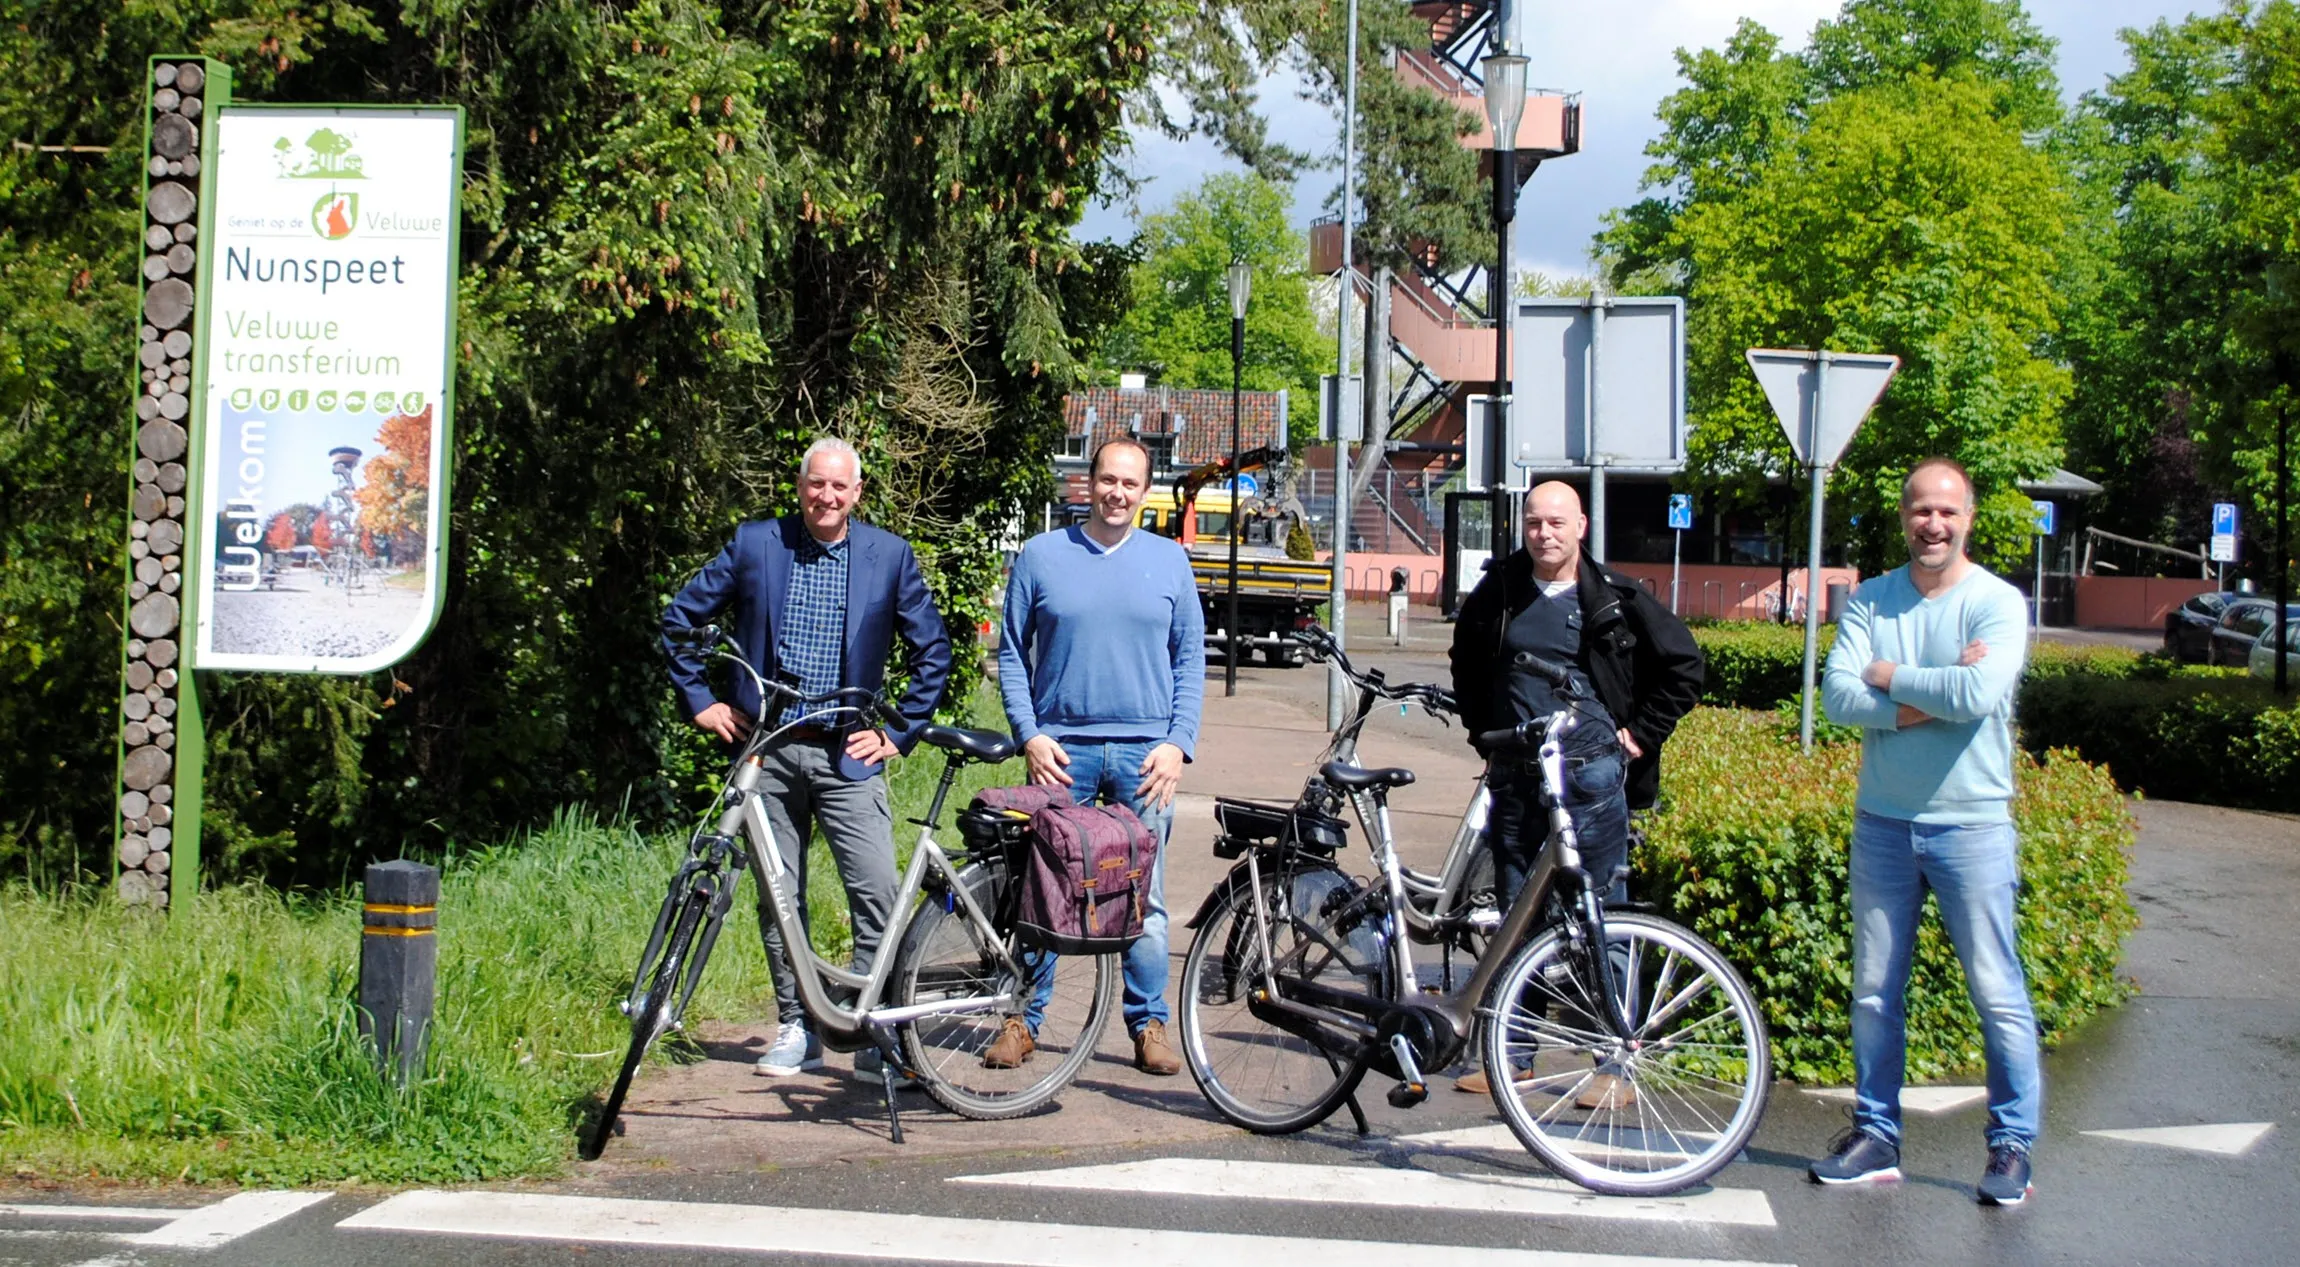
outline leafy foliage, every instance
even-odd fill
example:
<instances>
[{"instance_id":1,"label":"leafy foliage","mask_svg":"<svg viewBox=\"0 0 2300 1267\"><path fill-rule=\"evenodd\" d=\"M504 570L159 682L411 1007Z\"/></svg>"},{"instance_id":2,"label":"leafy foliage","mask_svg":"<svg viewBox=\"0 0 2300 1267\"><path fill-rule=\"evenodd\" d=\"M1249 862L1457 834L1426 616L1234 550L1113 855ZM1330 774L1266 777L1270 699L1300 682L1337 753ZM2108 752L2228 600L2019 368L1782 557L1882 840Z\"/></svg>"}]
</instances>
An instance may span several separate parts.
<instances>
[{"instance_id":1,"label":"leafy foliage","mask_svg":"<svg viewBox=\"0 0 2300 1267\"><path fill-rule=\"evenodd\" d=\"M459 103L468 111L451 542L444 616L425 648L390 674L351 680L221 678L201 686L212 721L207 854L231 873L324 883L367 858L493 835L570 802L665 813L664 757L694 743L670 710L651 636L662 602L743 520L792 506L795 457L819 433L848 437L866 456L865 517L913 538L947 620L966 633L987 613L1004 527L1042 487L1061 397L1120 305L1125 270L1070 244L1067 232L1107 175L1126 95L1142 83L1166 7L1155 3L808 0L763 7L660 0L573 7L506 1L365 6L72 0L34 8L0 35L12 73L0 85L0 132L35 143L111 146L105 155L0 152L0 418L0 786L0 862L39 877L106 869L119 635L116 558L122 541L144 57L193 50L230 62L242 100ZM958 692L979 668L962 656Z\"/></svg>"},{"instance_id":2,"label":"leafy foliage","mask_svg":"<svg viewBox=\"0 0 2300 1267\"><path fill-rule=\"evenodd\" d=\"M1132 305L1103 343L1102 358L1112 370L1156 370L1163 384L1179 387L1227 387L1231 381L1231 312L1226 271L1234 259L1252 266L1252 287L1244 324L1243 387L1259 391L1291 389L1297 401L1316 399L1319 372L1330 358L1330 345L1311 310L1307 281L1302 271L1307 245L1291 225L1291 196L1284 188L1253 175L1217 173L1162 213L1145 218L1134 248L1142 255L1131 274Z\"/></svg>"},{"instance_id":3,"label":"leafy foliage","mask_svg":"<svg viewBox=\"0 0 2300 1267\"><path fill-rule=\"evenodd\" d=\"M1689 716L1670 743L1666 810L1654 819L1637 861L1642 891L1663 897L1672 915L1718 946L1748 979L1765 1012L1778 1071L1801 1082L1843 1082L1850 1079L1851 922L1847 863L1860 752L1857 744L1828 744L1805 757L1761 714L1703 708ZM2123 888L2134 827L2116 788L2102 769L2057 751L2037 760L2022 756L2014 811L2021 842L2020 938L2022 960L2045 1039L2051 1043L2129 992L2116 973L2122 938L2137 922ZM1917 943L1908 1000L1909 1074L1914 1080L1938 1077L1981 1064L1981 1039L1953 949L1935 918L1926 922Z\"/></svg>"},{"instance_id":4,"label":"leafy foliage","mask_svg":"<svg viewBox=\"0 0 2300 1267\"><path fill-rule=\"evenodd\" d=\"M1981 501L1973 536L1976 559L2007 563L2029 542L2027 501L2014 482L2047 472L2060 456L2059 409L2069 390L2067 373L2044 356L2056 316L2052 301L2070 210L2067 174L2028 133L2053 102L2048 45L2011 0L1852 0L1839 20L1821 24L1807 53L1792 58L1764 28L1745 21L1723 50L1678 55L1688 86L1664 101L1647 200L1615 216L1599 244L1617 284L1632 272L1672 271L1688 299L1690 449L1696 481L1725 504L1762 505L1766 480L1794 468L1794 456L1742 358L1747 347L1817 347L1901 355L1903 371L1843 458L1832 483L1833 539L1849 541L1852 561L1868 570L1896 562L1898 480L1917 457L1955 455L1973 471Z\"/></svg>"},{"instance_id":5,"label":"leafy foliage","mask_svg":"<svg viewBox=\"0 0 2300 1267\"><path fill-rule=\"evenodd\" d=\"M2240 677L2104 680L2089 674L2025 683L2021 698L2021 742L2032 751L2062 746L2111 771L2119 784L2156 798L2284 812L2300 812L2300 706L2278 699L2265 683Z\"/></svg>"}]
</instances>

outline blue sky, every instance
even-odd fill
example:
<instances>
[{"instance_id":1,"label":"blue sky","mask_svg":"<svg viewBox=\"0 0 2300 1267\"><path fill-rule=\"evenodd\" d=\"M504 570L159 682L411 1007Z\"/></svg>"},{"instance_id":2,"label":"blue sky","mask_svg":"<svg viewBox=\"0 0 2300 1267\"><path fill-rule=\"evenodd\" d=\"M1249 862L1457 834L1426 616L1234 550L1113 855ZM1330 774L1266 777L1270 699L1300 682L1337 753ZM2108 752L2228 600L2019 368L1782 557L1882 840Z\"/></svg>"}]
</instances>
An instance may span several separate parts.
<instances>
[{"instance_id":1,"label":"blue sky","mask_svg":"<svg viewBox=\"0 0 2300 1267\"><path fill-rule=\"evenodd\" d=\"M1520 203L1513 253L1521 266L1560 275L1585 272L1588 243L1605 211L1635 201L1646 160L1642 148L1657 130L1654 108L1677 85L1674 49L1720 45L1742 16L1754 18L1800 49L1816 23L1839 12L1840 0L1632 0L1607 7L1556 0L1520 0L1532 84L1584 93L1583 152L1546 164L1529 182ZM2059 41L2058 71L2065 96L2097 88L2126 64L2118 30L2219 7L2180 0L2030 0L2026 7L2041 29ZM1206 140L1176 143L1147 133L1140 136L1126 166L1145 182L1133 206L1096 204L1077 231L1080 239L1129 238L1140 213L1158 211L1214 171L1237 169ZM1265 80L1260 93L1274 138L1316 155L1339 156L1340 136L1336 114L1299 98L1299 82L1282 72ZM1295 187L1295 220L1305 225L1319 214L1339 178L1337 169L1307 172ZM1605 14L1602 23L1587 20L1591 11Z\"/></svg>"}]
</instances>

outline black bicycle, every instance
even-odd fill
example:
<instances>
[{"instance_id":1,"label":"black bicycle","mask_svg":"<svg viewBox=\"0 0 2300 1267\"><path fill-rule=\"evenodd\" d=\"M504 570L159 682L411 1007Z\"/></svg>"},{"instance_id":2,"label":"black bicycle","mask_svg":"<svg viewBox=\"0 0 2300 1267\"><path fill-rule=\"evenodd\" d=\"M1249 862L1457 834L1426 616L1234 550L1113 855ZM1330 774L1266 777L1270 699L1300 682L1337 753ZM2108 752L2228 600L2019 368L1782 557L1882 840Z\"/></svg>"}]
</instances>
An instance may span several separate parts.
<instances>
[{"instance_id":1,"label":"black bicycle","mask_svg":"<svg viewBox=\"0 0 2300 1267\"><path fill-rule=\"evenodd\" d=\"M1520 1143L1556 1172L1593 1191L1637 1196L1674 1192L1701 1182L1730 1162L1756 1132L1772 1083L1767 1033L1752 993L1723 956L1691 931L1647 914L1604 910L1582 866L1574 822L1555 791L1565 786L1562 742L1585 702L1565 670L1530 657L1525 666L1552 681L1568 705L1546 718L1478 736L1495 760L1516 760L1530 748L1549 794L1549 834L1521 894L1491 927L1461 992L1427 995L1412 950L1418 923L1442 939L1461 928L1419 921L1391 831L1388 792L1413 781L1413 772L1326 761L1292 811L1224 816L1216 853L1241 859L1187 924L1197 930L1182 971L1178 1025L1185 1057L1202 1091L1225 1118L1260 1134L1302 1131L1349 1103L1367 1071L1398 1079L1388 1098L1402 1108L1427 1099L1426 1070L1448 1067L1475 1043L1497 1106ZM1377 872L1365 880L1348 875L1336 860L1346 838L1332 809L1338 796L1355 804Z\"/></svg>"},{"instance_id":2,"label":"black bicycle","mask_svg":"<svg viewBox=\"0 0 2300 1267\"><path fill-rule=\"evenodd\" d=\"M1009 735L930 724L920 739L950 754L896 898L880 954L865 975L829 963L814 954L758 788L762 753L792 728L884 721L887 712L878 697L851 687L811 696L757 674L734 641L715 627L701 626L677 638L737 666L757 683L768 717L796 703L804 714L778 729L757 725L730 767L712 822L697 828L667 890L621 1010L631 1019L631 1045L581 1155L595 1160L614 1131L629 1087L649 1047L680 1024L746 870L756 881L761 932L776 927L791 954L798 992L812 1031L833 1051L878 1050L892 1138L904 1139L895 1099L898 1081L913 1077L938 1103L965 1118L1003 1119L1034 1111L1072 1082L1095 1048L1118 993L1117 956L1033 956L1014 937L1016 854L1026 816L972 808L958 815L961 848L946 852L934 834L960 770L969 762L1004 762L1017 750ZM985 1065L984 1056L1007 1016L1024 1014L1048 975L1052 980L1030 1059L1015 1067Z\"/></svg>"}]
</instances>

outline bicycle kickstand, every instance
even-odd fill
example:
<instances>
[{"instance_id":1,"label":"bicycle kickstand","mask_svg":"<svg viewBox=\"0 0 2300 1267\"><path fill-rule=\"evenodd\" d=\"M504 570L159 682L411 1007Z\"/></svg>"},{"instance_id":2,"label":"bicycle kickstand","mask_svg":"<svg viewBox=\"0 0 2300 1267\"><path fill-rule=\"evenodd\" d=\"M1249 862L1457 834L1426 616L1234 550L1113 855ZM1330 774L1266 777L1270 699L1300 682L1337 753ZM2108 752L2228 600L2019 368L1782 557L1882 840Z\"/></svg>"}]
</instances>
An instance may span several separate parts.
<instances>
[{"instance_id":1,"label":"bicycle kickstand","mask_svg":"<svg viewBox=\"0 0 2300 1267\"><path fill-rule=\"evenodd\" d=\"M880 1071L890 1129L891 1142L899 1145L904 1143L904 1134L899 1118L898 1091L901 1063L898 1045L893 1040L891 1034L879 1027L873 1026L871 1035L877 1043L881 1054Z\"/></svg>"}]
</instances>

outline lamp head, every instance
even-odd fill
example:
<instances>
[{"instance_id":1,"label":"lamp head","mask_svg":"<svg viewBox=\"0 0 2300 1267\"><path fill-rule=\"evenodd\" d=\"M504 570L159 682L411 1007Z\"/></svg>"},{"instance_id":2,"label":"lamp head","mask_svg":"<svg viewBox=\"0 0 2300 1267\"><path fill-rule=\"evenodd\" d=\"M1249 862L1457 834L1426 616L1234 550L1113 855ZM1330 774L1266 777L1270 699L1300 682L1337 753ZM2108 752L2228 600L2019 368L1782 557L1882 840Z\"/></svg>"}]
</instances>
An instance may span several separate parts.
<instances>
[{"instance_id":1,"label":"lamp head","mask_svg":"<svg viewBox=\"0 0 2300 1267\"><path fill-rule=\"evenodd\" d=\"M1523 113L1527 88L1528 58L1514 54L1496 53L1482 59L1480 66L1483 79L1485 110L1494 135L1496 149L1515 148L1516 130Z\"/></svg>"},{"instance_id":2,"label":"lamp head","mask_svg":"<svg viewBox=\"0 0 2300 1267\"><path fill-rule=\"evenodd\" d=\"M1233 317L1242 321L1246 314L1250 297L1252 278L1252 266L1242 258L1232 260L1226 271L1226 281Z\"/></svg>"}]
</instances>

